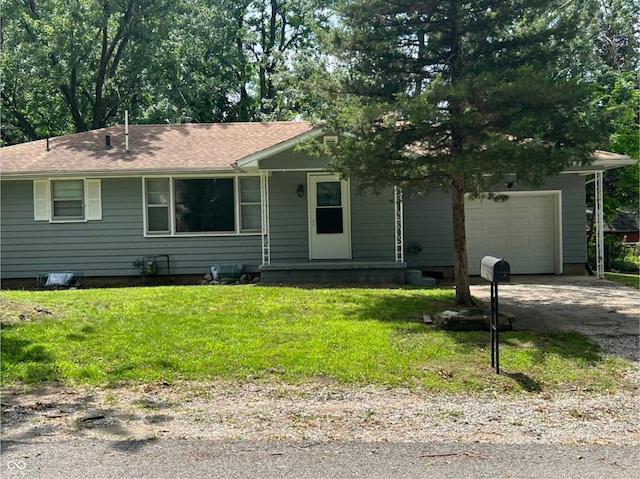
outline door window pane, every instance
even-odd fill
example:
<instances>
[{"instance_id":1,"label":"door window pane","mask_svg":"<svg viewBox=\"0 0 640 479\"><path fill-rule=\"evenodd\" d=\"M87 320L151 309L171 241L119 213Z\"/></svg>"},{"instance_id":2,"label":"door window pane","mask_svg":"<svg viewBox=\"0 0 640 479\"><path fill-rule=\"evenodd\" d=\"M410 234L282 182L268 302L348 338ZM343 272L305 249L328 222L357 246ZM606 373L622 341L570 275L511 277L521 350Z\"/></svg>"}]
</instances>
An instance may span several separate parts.
<instances>
[{"instance_id":1,"label":"door window pane","mask_svg":"<svg viewBox=\"0 0 640 479\"><path fill-rule=\"evenodd\" d=\"M338 180L334 182L317 182L317 207L334 206L341 206L341 184Z\"/></svg>"},{"instance_id":2,"label":"door window pane","mask_svg":"<svg viewBox=\"0 0 640 479\"><path fill-rule=\"evenodd\" d=\"M339 234L343 233L343 211L341 207L336 208L316 208L316 234Z\"/></svg>"}]
</instances>

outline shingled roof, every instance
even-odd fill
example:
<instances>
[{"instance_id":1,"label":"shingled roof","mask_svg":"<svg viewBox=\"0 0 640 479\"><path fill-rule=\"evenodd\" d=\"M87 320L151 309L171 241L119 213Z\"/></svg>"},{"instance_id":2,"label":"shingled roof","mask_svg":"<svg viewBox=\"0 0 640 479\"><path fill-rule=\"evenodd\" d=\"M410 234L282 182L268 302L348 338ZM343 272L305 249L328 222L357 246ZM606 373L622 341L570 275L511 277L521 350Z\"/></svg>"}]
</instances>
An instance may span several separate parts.
<instances>
[{"instance_id":1,"label":"shingled roof","mask_svg":"<svg viewBox=\"0 0 640 479\"><path fill-rule=\"evenodd\" d=\"M198 172L214 170L232 170L232 165L237 161L292 141L312 131L314 126L307 122L247 122L241 123L146 125L129 125L129 152L125 148L125 126L121 125L53 138L46 140L41 140L0 148L0 175L10 176L118 174L156 172ZM106 140L108 135L111 147L107 149Z\"/></svg>"},{"instance_id":2,"label":"shingled roof","mask_svg":"<svg viewBox=\"0 0 640 479\"><path fill-rule=\"evenodd\" d=\"M604 224L603 232L618 232L622 233L629 232L638 232L640 227L640 217L638 214L622 210L617 210L616 216L609 222Z\"/></svg>"}]
</instances>

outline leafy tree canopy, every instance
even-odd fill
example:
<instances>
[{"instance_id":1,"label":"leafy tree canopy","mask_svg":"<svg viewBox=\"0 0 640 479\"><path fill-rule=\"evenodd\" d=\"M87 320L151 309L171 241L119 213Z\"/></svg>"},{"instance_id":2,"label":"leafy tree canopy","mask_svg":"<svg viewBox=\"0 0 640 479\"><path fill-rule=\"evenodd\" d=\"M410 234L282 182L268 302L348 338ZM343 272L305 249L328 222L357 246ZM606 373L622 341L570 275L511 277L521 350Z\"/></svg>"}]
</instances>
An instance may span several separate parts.
<instances>
[{"instance_id":1,"label":"leafy tree canopy","mask_svg":"<svg viewBox=\"0 0 640 479\"><path fill-rule=\"evenodd\" d=\"M199 122L243 121L269 119L290 119L300 115L312 115L319 102L305 85L313 79L322 77L323 61L317 46L317 37L328 25L331 0L173 0L8 0L3 3L0 66L2 70L2 141L12 143L103 127L123 120L125 108L136 123L178 122L187 116Z\"/></svg>"}]
</instances>

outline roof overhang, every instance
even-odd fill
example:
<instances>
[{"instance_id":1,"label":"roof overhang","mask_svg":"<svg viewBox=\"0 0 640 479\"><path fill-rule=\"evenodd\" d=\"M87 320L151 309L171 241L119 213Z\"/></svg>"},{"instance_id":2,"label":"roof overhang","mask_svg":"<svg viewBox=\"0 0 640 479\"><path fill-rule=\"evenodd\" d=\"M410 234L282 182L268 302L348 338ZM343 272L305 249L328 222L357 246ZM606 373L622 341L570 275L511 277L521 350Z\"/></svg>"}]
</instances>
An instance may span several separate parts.
<instances>
[{"instance_id":1,"label":"roof overhang","mask_svg":"<svg viewBox=\"0 0 640 479\"><path fill-rule=\"evenodd\" d=\"M636 164L638 160L633 159L626 155L619 154L600 150L596 150L593 155L595 159L592 163L582 166L575 166L567 169L562 173L571 173L583 175L587 175L602 172L608 170L630 166Z\"/></svg>"},{"instance_id":2,"label":"roof overhang","mask_svg":"<svg viewBox=\"0 0 640 479\"><path fill-rule=\"evenodd\" d=\"M264 159L287 150L293 148L304 141L321 136L324 132L321 128L316 128L283 142L241 159L231 165L234 170L247 171L256 171L260 169L259 162Z\"/></svg>"}]
</instances>

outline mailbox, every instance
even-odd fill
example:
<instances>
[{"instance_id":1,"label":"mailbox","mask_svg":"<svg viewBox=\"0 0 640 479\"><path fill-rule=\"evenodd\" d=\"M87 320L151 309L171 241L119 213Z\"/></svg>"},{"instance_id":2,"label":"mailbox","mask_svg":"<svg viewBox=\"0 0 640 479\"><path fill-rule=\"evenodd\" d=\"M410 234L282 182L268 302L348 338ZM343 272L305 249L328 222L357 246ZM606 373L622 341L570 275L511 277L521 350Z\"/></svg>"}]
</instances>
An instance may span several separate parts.
<instances>
[{"instance_id":1,"label":"mailbox","mask_svg":"<svg viewBox=\"0 0 640 479\"><path fill-rule=\"evenodd\" d=\"M497 258L492 256L486 256L481 259L480 272L483 278L493 283L506 282L510 282L510 266L508 262L501 258Z\"/></svg>"}]
</instances>

